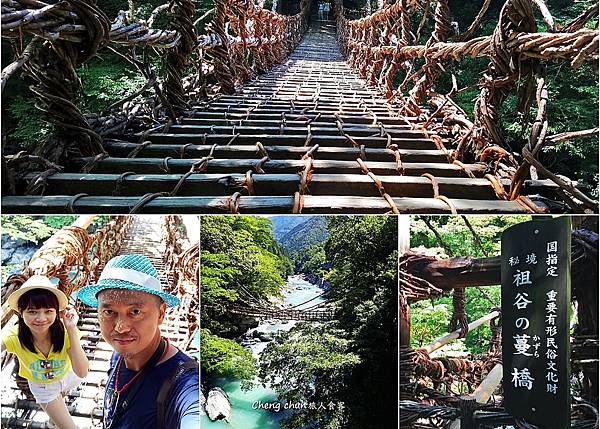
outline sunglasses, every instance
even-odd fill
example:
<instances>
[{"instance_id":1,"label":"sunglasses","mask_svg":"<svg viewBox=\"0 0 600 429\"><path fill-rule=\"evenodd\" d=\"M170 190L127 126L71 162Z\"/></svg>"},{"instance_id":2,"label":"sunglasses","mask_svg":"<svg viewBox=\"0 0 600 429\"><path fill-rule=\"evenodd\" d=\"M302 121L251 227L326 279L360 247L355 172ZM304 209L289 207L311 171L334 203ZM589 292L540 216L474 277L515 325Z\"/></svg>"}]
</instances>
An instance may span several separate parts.
<instances>
[{"instance_id":1,"label":"sunglasses","mask_svg":"<svg viewBox=\"0 0 600 429\"><path fill-rule=\"evenodd\" d=\"M41 360L40 362L40 366L44 369L48 370L52 370L52 362L48 360ZM50 380L55 378L55 375L54 371L48 371L45 373L48 380L49 378Z\"/></svg>"}]
</instances>

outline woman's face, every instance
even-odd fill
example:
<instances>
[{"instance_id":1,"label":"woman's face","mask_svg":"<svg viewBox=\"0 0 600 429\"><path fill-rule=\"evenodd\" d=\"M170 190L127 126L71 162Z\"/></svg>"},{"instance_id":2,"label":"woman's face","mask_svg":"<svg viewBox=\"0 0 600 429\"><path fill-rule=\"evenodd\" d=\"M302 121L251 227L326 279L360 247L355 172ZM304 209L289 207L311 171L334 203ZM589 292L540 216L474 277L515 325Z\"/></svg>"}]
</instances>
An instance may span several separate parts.
<instances>
[{"instance_id":1,"label":"woman's face","mask_svg":"<svg viewBox=\"0 0 600 429\"><path fill-rule=\"evenodd\" d=\"M32 308L30 307L21 312L25 325L35 334L44 334L48 332L50 327L56 319L57 315L57 310L53 308Z\"/></svg>"}]
</instances>

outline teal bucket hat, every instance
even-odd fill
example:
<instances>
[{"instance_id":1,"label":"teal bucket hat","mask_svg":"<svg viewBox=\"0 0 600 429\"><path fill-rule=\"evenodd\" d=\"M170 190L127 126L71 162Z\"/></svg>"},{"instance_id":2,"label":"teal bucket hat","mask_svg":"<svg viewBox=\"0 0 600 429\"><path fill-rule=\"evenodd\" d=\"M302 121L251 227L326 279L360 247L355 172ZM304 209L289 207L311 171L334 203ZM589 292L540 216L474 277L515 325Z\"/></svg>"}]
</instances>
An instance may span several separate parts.
<instances>
[{"instance_id":1,"label":"teal bucket hat","mask_svg":"<svg viewBox=\"0 0 600 429\"><path fill-rule=\"evenodd\" d=\"M139 254L125 254L113 258L108 262L103 270L97 283L83 287L78 292L78 297L84 304L96 308L98 307L97 293L107 289L125 289L145 292L158 296L166 303L167 307L172 307L179 304L180 300L176 297L163 291L158 272L151 262L146 256Z\"/></svg>"}]
</instances>

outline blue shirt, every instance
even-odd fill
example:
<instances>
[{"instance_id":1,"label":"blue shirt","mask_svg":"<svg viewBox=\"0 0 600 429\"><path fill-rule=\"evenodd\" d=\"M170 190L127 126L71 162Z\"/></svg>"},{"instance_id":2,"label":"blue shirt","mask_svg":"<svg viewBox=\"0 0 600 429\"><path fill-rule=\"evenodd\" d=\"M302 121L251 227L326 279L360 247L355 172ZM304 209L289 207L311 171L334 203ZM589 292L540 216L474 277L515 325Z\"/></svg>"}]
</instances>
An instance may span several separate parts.
<instances>
[{"instance_id":1,"label":"blue shirt","mask_svg":"<svg viewBox=\"0 0 600 429\"><path fill-rule=\"evenodd\" d=\"M127 398L129 404L125 412L118 416L111 428L116 429L126 429L141 428L154 429L157 424L157 398L161 387L167 378L171 377L176 367L181 363L193 359L180 351L164 362L151 369L144 369L145 374L140 375L141 379L136 380L120 395L119 404L127 397L128 390L132 388L136 383L142 383L132 397ZM199 373L194 370L188 370L172 384L169 396L166 400L165 421L165 427L169 429L198 429L200 424ZM104 401L105 416L112 416L114 411L110 400L116 378L116 372L107 382ZM128 370L123 361L119 373L119 389L136 375L138 371ZM111 359L110 374L118 362L119 354L115 352Z\"/></svg>"}]
</instances>

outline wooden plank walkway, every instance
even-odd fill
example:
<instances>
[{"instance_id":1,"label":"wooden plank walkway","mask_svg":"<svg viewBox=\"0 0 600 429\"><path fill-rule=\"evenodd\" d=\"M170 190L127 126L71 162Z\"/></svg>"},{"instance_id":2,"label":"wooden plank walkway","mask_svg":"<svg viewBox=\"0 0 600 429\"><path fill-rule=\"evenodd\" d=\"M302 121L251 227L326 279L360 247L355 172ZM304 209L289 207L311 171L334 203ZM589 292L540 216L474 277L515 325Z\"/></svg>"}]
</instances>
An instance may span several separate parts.
<instances>
[{"instance_id":1,"label":"wooden plank walkway","mask_svg":"<svg viewBox=\"0 0 600 429\"><path fill-rule=\"evenodd\" d=\"M113 350L102 338L96 310L80 304L79 313L80 317L79 328L83 334L81 340L82 346L90 362L90 371L80 387L66 398L69 410L79 428L93 428L102 427L102 408L104 391ZM142 253L150 259L159 272L163 286L167 290L174 290L173 279L165 274L163 258L166 248L164 218L155 216L134 216L127 234L117 254ZM2 396L2 427L11 428L48 428L47 417L33 400L25 399L10 376L14 367L14 361L2 367L2 379L11 382L3 383L0 388ZM199 355L198 345L189 339L187 316L191 297L185 295L180 297L183 304L167 311L161 329L162 334L170 340L172 344L192 355Z\"/></svg>"},{"instance_id":2,"label":"wooden plank walkway","mask_svg":"<svg viewBox=\"0 0 600 429\"><path fill-rule=\"evenodd\" d=\"M434 140L416 127L412 118L399 117L382 96L365 85L343 59L337 47L334 24L321 22L313 24L301 43L285 62L249 83L233 95L222 95L208 102L196 105L177 123L135 141L109 139L103 144L110 157L94 163L90 172L82 173L82 167L90 166L91 158L72 159L65 172L48 177L44 196L7 196L1 201L5 213L79 212L84 213L127 213L134 207L141 213L293 213L387 213L395 205L400 213L450 213L453 208L462 213L525 213L528 209L518 202L499 199L486 176L486 166L482 164L461 165L450 162ZM548 180L528 180L523 194L555 199L556 184ZM508 190L509 180L501 183Z\"/></svg>"}]
</instances>

